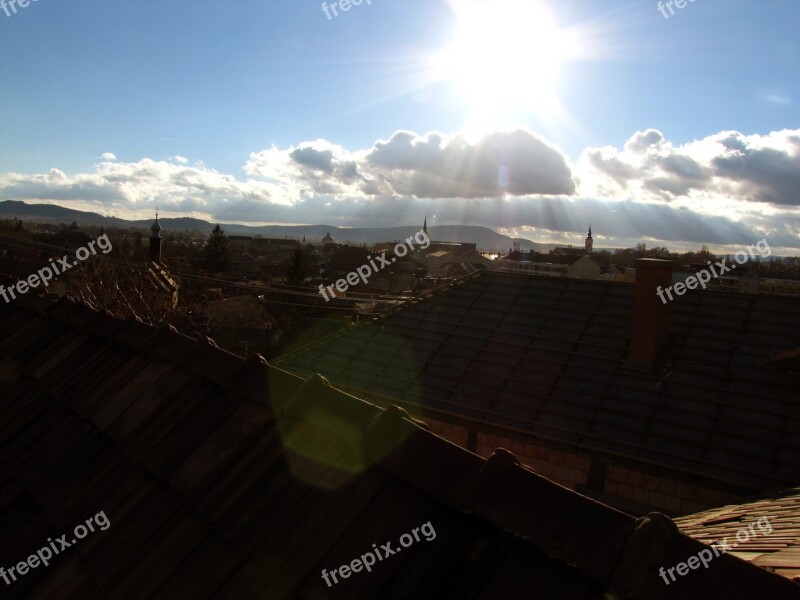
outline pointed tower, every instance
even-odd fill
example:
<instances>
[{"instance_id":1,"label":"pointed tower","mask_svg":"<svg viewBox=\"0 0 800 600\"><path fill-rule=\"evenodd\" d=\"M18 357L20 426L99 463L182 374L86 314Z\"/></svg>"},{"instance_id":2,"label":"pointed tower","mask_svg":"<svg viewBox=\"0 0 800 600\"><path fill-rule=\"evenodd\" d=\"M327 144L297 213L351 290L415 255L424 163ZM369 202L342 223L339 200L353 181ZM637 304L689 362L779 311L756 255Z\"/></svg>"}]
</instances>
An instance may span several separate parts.
<instances>
[{"instance_id":1,"label":"pointed tower","mask_svg":"<svg viewBox=\"0 0 800 600\"><path fill-rule=\"evenodd\" d=\"M160 234L162 229L158 221L158 212L156 212L156 219L151 227L150 246L150 260L153 262L160 263L161 259L162 239Z\"/></svg>"},{"instance_id":2,"label":"pointed tower","mask_svg":"<svg viewBox=\"0 0 800 600\"><path fill-rule=\"evenodd\" d=\"M427 237L428 232L427 229L427 216L425 216L424 220L423 231Z\"/></svg>"},{"instance_id":3,"label":"pointed tower","mask_svg":"<svg viewBox=\"0 0 800 600\"><path fill-rule=\"evenodd\" d=\"M585 250L587 254L591 254L593 249L593 242L591 226L590 226L588 231L588 235L585 241Z\"/></svg>"}]
</instances>

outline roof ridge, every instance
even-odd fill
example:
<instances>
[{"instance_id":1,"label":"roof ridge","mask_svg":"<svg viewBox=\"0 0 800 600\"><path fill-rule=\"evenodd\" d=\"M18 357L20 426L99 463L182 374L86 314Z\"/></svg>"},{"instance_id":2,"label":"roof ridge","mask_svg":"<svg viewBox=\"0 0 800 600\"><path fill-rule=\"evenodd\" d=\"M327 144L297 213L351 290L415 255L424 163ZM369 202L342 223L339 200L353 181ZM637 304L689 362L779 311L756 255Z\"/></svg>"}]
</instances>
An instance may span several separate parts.
<instances>
[{"instance_id":1,"label":"roof ridge","mask_svg":"<svg viewBox=\"0 0 800 600\"><path fill-rule=\"evenodd\" d=\"M56 318L76 331L111 341L115 341L183 368L210 381L222 384L245 368L245 359L218 346L212 338L205 336L197 339L182 333L169 323L159 326L144 323L137 315L122 319L106 311L101 311L83 302L64 297L54 300L36 297L18 307L33 311L42 316ZM227 372L219 373L224 366Z\"/></svg>"},{"instance_id":2,"label":"roof ridge","mask_svg":"<svg viewBox=\"0 0 800 600\"><path fill-rule=\"evenodd\" d=\"M293 396L274 409L286 446L306 459L331 466L331 457L339 453L338 467L347 466L357 473L379 464L404 480L465 514L472 514L512 534L551 557L579 567L597 581L608 581L620 558L619 554L634 530L635 520L628 515L551 481L526 467L508 450L499 447L488 459L484 459L437 436L397 405L384 409L337 389L317 373L301 384ZM587 514L600 533L589 540L584 539L583 525L572 520L573 511ZM421 472L415 454L438 458L428 462ZM539 511L530 511L530 498L545 498Z\"/></svg>"}]
</instances>

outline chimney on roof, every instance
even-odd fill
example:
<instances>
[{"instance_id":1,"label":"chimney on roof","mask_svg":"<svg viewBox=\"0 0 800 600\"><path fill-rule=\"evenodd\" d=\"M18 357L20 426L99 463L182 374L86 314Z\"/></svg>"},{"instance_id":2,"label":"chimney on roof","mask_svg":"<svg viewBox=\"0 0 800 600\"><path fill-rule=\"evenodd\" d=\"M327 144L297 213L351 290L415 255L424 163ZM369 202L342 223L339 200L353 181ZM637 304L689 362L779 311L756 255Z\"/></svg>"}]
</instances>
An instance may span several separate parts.
<instances>
[{"instance_id":1,"label":"chimney on roof","mask_svg":"<svg viewBox=\"0 0 800 600\"><path fill-rule=\"evenodd\" d=\"M629 353L629 363L633 366L652 369L665 345L667 336L668 304L664 304L657 294L658 287L666 288L672 285L672 263L666 260L645 258L635 260L635 280L632 328Z\"/></svg>"}]
</instances>

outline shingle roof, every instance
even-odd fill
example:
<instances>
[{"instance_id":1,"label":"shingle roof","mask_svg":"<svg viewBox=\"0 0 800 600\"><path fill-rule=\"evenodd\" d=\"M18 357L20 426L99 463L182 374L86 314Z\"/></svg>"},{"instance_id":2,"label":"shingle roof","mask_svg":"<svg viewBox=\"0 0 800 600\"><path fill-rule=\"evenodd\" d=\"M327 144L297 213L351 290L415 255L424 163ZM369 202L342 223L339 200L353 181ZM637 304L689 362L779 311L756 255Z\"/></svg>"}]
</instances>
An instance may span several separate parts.
<instances>
[{"instance_id":1,"label":"shingle roof","mask_svg":"<svg viewBox=\"0 0 800 600\"><path fill-rule=\"evenodd\" d=\"M707 598L713 590L732 598L765 594L772 599L799 597L795 584L726 555L714 567L667 588L656 575L656 568L677 563L703 548L698 542L679 534L670 519L656 514L639 521L559 486L521 466L502 449L486 461L438 438L396 408L383 410L336 390L318 376L304 382L255 358L246 362L205 342L192 341L169 328L158 329L133 321L123 322L64 300L54 305L32 298L28 307L0 305L0 566L9 567L101 510L112 524L107 530L91 533L47 567L39 566L11 586L0 583L4 595L37 598L409 598L529 598L532 590L549 599L599 598L610 589L616 598ZM331 570L429 521L436 530L435 540L414 545L375 568L328 588L321 578L321 568Z\"/></svg>"},{"instance_id":2,"label":"shingle roof","mask_svg":"<svg viewBox=\"0 0 800 600\"><path fill-rule=\"evenodd\" d=\"M704 543L718 542L727 538L731 544L736 544L736 549L732 551L736 556L800 583L800 486L755 501L716 508L675 519L676 524L683 532ZM747 525L761 522L760 526L749 530ZM737 537L737 533L744 528L745 532Z\"/></svg>"},{"instance_id":3,"label":"shingle roof","mask_svg":"<svg viewBox=\"0 0 800 600\"><path fill-rule=\"evenodd\" d=\"M652 375L627 366L633 293L631 284L564 279L487 272L369 323L276 360L276 364L298 374L321 373L335 383L387 402L401 402L413 412L466 420L650 464L734 486L743 491L765 491L800 482L800 376L767 363L770 357L800 345L800 299L753 296L715 292L689 293L670 304L669 339L661 363Z\"/></svg>"}]
</instances>

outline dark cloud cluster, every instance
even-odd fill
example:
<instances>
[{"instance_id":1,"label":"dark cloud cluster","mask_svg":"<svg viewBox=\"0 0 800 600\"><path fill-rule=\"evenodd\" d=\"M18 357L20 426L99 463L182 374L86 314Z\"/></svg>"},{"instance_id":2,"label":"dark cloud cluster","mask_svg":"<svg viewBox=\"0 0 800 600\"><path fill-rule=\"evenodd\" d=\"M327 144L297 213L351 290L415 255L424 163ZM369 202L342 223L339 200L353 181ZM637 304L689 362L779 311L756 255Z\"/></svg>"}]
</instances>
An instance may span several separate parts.
<instances>
[{"instance_id":1,"label":"dark cloud cluster","mask_svg":"<svg viewBox=\"0 0 800 600\"><path fill-rule=\"evenodd\" d=\"M325 140L318 140L285 150L273 148L252 154L244 169L248 174L294 186L304 193L375 196L394 196L400 198L486 198L503 196L548 195L573 195L576 188L567 159L561 152L529 131L493 132L473 142L462 136L449 137L436 132L420 135L406 131L398 131L387 140L378 141L368 151L350 152Z\"/></svg>"},{"instance_id":2,"label":"dark cloud cluster","mask_svg":"<svg viewBox=\"0 0 800 600\"><path fill-rule=\"evenodd\" d=\"M643 191L648 197L670 200L683 197L726 194L740 200L788 206L800 206L800 131L782 131L763 136L746 136L738 132L725 132L679 147L672 146L658 130L649 129L635 134L626 143L622 152L612 148L593 148L585 150L582 160L588 172L581 172L582 180L590 182L601 195L636 194Z\"/></svg>"},{"instance_id":3,"label":"dark cloud cluster","mask_svg":"<svg viewBox=\"0 0 800 600\"><path fill-rule=\"evenodd\" d=\"M397 132L387 141L378 142L365 157L365 162L373 169L373 181L381 182L375 189L386 195L437 198L488 198L508 195L515 196L538 195L571 195L575 193L575 185L568 162L561 152L528 131L493 132L472 143L461 136L446 138L439 134L419 136L409 132Z\"/></svg>"},{"instance_id":4,"label":"dark cloud cluster","mask_svg":"<svg viewBox=\"0 0 800 600\"><path fill-rule=\"evenodd\" d=\"M800 206L800 131L785 136L786 145L780 148L750 145L743 136L734 134L722 141L722 145L728 150L725 154L716 157L711 161L715 175L740 184L741 193L748 200L775 204Z\"/></svg>"},{"instance_id":5,"label":"dark cloud cluster","mask_svg":"<svg viewBox=\"0 0 800 600\"><path fill-rule=\"evenodd\" d=\"M491 201L465 201L461 199L409 199L401 201L391 197L379 197L367 202L349 198L333 203L330 198L314 197L296 206L276 206L244 201L227 205L217 213L217 219L232 221L265 221L326 224L338 226L371 227L391 227L401 224L419 224L427 214L428 223L479 225L505 231L530 229L583 235L590 224L603 246L628 246L647 239L649 245L670 245L678 243L698 248L703 244L721 246L755 242L767 233L776 247L800 247L800 229L787 228L785 218L779 215L755 217L745 222L722 215L710 216L694 210L661 204L595 199L582 199L578 201L564 197L496 199Z\"/></svg>"}]
</instances>

